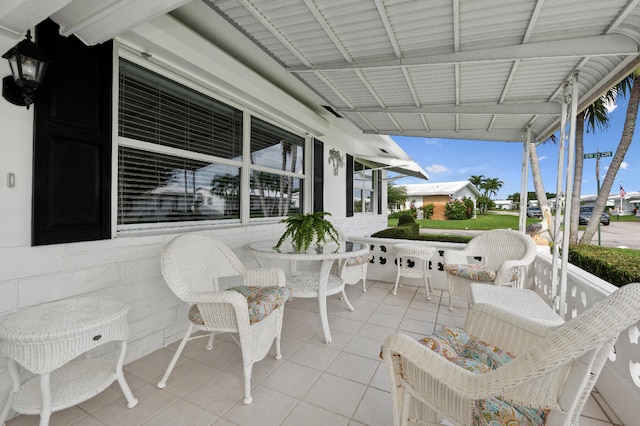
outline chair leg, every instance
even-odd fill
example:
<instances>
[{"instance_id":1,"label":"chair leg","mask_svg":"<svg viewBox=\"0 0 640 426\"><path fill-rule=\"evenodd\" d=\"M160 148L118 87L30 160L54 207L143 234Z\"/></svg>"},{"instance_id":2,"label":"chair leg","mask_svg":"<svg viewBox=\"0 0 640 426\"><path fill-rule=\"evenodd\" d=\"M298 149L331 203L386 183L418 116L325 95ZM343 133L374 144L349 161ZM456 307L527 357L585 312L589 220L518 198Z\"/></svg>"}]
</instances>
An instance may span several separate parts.
<instances>
[{"instance_id":1,"label":"chair leg","mask_svg":"<svg viewBox=\"0 0 640 426\"><path fill-rule=\"evenodd\" d=\"M449 295L449 304L448 309L449 311L453 311L453 297L451 292L450 290L448 291Z\"/></svg>"},{"instance_id":2,"label":"chair leg","mask_svg":"<svg viewBox=\"0 0 640 426\"><path fill-rule=\"evenodd\" d=\"M189 327L179 346L161 380L157 385L158 388L165 388L167 380L175 366L177 361L190 337L194 327L193 323L190 323Z\"/></svg>"},{"instance_id":3,"label":"chair leg","mask_svg":"<svg viewBox=\"0 0 640 426\"><path fill-rule=\"evenodd\" d=\"M431 290L430 278L427 272L424 276L425 288L426 296L426 300L429 301L431 300L430 290Z\"/></svg>"},{"instance_id":4,"label":"chair leg","mask_svg":"<svg viewBox=\"0 0 640 426\"><path fill-rule=\"evenodd\" d=\"M350 303L348 299L344 288L343 287L342 294L342 298L347 306L348 310L352 312L355 310L351 304Z\"/></svg>"},{"instance_id":5,"label":"chair leg","mask_svg":"<svg viewBox=\"0 0 640 426\"><path fill-rule=\"evenodd\" d=\"M212 332L209 337L208 342L205 348L208 351L212 350L214 341L215 333Z\"/></svg>"},{"instance_id":6,"label":"chair leg","mask_svg":"<svg viewBox=\"0 0 640 426\"><path fill-rule=\"evenodd\" d=\"M362 278L363 286L363 292L366 292L366 281L367 271L366 264L363 268Z\"/></svg>"},{"instance_id":7,"label":"chair leg","mask_svg":"<svg viewBox=\"0 0 640 426\"><path fill-rule=\"evenodd\" d=\"M398 258L397 261L398 262L396 279L394 287L394 289L392 292L393 296L397 294L397 289L399 284L400 274L400 263L401 259Z\"/></svg>"},{"instance_id":8,"label":"chair leg","mask_svg":"<svg viewBox=\"0 0 640 426\"><path fill-rule=\"evenodd\" d=\"M252 367L253 363L251 361L249 364L244 366L244 388L245 396L243 400L243 404L251 404L252 400L251 391L251 383ZM244 359L244 353L243 356Z\"/></svg>"}]
</instances>

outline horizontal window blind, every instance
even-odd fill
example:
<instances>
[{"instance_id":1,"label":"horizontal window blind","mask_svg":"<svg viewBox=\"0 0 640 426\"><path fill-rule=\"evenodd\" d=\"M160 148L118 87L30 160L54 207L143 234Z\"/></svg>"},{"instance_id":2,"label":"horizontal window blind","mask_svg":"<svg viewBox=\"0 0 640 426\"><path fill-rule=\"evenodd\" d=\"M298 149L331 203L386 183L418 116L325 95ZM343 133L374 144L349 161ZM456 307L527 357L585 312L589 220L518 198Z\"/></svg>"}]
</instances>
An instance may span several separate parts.
<instances>
[{"instance_id":1,"label":"horizontal window blind","mask_svg":"<svg viewBox=\"0 0 640 426\"><path fill-rule=\"evenodd\" d=\"M119 135L133 139L187 150L228 159L242 160L242 128L243 116L242 111L197 92L125 60L120 59L119 102Z\"/></svg>"}]
</instances>

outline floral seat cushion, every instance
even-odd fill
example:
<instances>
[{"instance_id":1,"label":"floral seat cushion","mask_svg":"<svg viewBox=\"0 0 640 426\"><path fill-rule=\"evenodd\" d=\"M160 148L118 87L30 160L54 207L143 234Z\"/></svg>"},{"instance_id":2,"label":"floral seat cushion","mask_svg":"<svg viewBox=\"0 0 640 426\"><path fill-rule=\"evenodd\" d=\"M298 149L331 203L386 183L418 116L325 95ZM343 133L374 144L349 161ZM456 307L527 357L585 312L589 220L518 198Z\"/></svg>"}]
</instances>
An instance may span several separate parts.
<instances>
[{"instance_id":1,"label":"floral seat cushion","mask_svg":"<svg viewBox=\"0 0 640 426\"><path fill-rule=\"evenodd\" d=\"M282 306L291 295L291 289L286 287L265 287L243 286L230 288L226 291L235 291L241 294L247 299L250 324L256 323L267 317L270 313ZM204 325L204 322L196 304L191 306L188 314L189 320L197 324Z\"/></svg>"},{"instance_id":2,"label":"floral seat cushion","mask_svg":"<svg viewBox=\"0 0 640 426\"><path fill-rule=\"evenodd\" d=\"M502 350L469 335L461 329L445 327L442 332L421 339L420 343L459 366L476 374L481 374L492 370L512 360L514 356L508 352ZM526 425L531 426L544 425L547 412L544 410L511 404L499 398L489 398L482 400L476 400L473 409L474 425L492 426L503 425Z\"/></svg>"},{"instance_id":3,"label":"floral seat cushion","mask_svg":"<svg viewBox=\"0 0 640 426\"><path fill-rule=\"evenodd\" d=\"M347 259L347 266L354 266L361 265L367 263L369 263L373 258L372 254L367 253L366 254L359 256L355 256Z\"/></svg>"},{"instance_id":4,"label":"floral seat cushion","mask_svg":"<svg viewBox=\"0 0 640 426\"><path fill-rule=\"evenodd\" d=\"M497 274L497 270L485 267L475 264L449 264L445 266L445 270L450 274L471 280L477 282L493 282L495 279Z\"/></svg>"}]
</instances>

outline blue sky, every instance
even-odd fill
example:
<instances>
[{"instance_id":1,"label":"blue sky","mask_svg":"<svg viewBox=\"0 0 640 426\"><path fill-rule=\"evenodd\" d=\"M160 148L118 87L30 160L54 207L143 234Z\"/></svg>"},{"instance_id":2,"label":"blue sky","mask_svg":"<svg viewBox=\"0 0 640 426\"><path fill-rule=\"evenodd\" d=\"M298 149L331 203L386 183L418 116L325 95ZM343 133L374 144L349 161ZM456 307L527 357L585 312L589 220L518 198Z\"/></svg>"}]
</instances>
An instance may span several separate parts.
<instances>
[{"instance_id":1,"label":"blue sky","mask_svg":"<svg viewBox=\"0 0 640 426\"><path fill-rule=\"evenodd\" d=\"M473 175L483 175L490 178L498 178L504 182L503 187L493 199L504 199L509 195L520 191L520 180L522 153L522 143L514 143L437 139L394 136L393 140L429 174L431 183L467 180ZM610 114L610 126L607 130L584 134L585 153L615 151L620 138L626 113L627 99L621 99ZM637 122L632 143L614 182L611 193L618 193L621 183L626 192L640 191L640 127ZM538 146L538 153L545 191L555 193L556 187L558 145L551 143ZM595 159L586 159L584 165L582 195L596 194ZM601 184L611 161L610 157L600 158L600 168ZM415 178L408 177L394 181L396 185L428 182ZM529 169L529 192L534 190Z\"/></svg>"}]
</instances>

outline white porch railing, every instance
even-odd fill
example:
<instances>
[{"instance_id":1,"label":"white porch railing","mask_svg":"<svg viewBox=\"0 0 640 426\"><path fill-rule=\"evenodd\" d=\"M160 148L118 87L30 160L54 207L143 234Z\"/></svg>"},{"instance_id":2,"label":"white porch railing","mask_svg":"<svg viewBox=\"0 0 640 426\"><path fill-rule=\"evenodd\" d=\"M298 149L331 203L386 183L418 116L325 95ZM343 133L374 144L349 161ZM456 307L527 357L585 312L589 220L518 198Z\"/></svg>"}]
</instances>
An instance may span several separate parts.
<instances>
[{"instance_id":1,"label":"white porch railing","mask_svg":"<svg viewBox=\"0 0 640 426\"><path fill-rule=\"evenodd\" d=\"M640 322L621 333L616 343L614 350L603 370L596 385L598 391L623 424L635 424L637 420L637 405L640 400ZM351 240L370 244L370 251L374 258L368 269L368 279L395 282L396 270L393 254L393 244L412 242L436 247L437 251L431 262L430 268L432 285L436 289L446 290L445 274L442 269L443 259L442 254L444 249L461 249L465 244L430 242L421 242L405 240L373 238L353 238ZM615 286L573 265L568 264L566 306L567 320L584 311L616 290ZM551 254L541 248L535 261L528 269L524 278L524 286L534 290L550 304L558 298L551 294ZM403 278L402 283L411 283L411 279ZM415 285L423 285L421 281L415 281Z\"/></svg>"}]
</instances>

